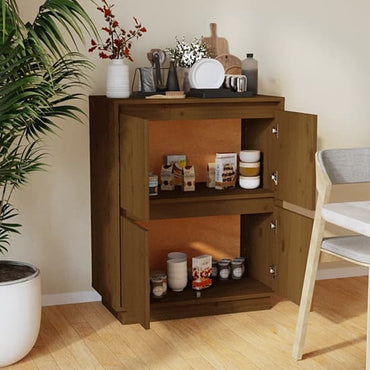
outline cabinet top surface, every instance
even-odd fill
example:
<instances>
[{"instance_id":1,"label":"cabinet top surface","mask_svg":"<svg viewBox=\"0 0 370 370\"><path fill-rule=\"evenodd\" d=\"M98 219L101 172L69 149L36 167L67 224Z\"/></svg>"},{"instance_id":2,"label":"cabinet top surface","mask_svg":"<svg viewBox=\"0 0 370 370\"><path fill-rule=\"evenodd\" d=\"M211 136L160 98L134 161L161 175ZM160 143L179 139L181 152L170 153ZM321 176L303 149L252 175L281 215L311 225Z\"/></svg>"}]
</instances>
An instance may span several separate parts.
<instances>
[{"instance_id":1,"label":"cabinet top surface","mask_svg":"<svg viewBox=\"0 0 370 370\"><path fill-rule=\"evenodd\" d=\"M284 102L284 98L275 96L259 95L253 97L241 98L203 98L189 97L181 99L176 98L174 99L167 98L157 99L133 98L123 99L118 99L108 98L102 95L89 96L94 99L105 99L115 104L128 106L139 105L177 105L200 104L239 104L274 103L276 104Z\"/></svg>"},{"instance_id":2,"label":"cabinet top surface","mask_svg":"<svg viewBox=\"0 0 370 370\"><path fill-rule=\"evenodd\" d=\"M117 99L108 98L104 96L90 96L90 105L98 107L99 112L103 106L110 111L137 117L150 120L218 119L231 118L274 118L277 111L284 110L284 98L271 96L258 95L253 97L243 98L198 98L192 97L180 99L151 99L139 98Z\"/></svg>"}]
</instances>

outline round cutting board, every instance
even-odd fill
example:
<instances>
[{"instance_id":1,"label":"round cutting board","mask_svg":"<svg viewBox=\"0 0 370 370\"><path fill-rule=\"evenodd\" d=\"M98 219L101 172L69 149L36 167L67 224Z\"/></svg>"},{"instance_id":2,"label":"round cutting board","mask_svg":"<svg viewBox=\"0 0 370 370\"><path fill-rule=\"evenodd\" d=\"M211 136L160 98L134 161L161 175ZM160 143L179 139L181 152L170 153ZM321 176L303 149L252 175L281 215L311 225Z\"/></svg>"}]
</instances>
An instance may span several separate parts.
<instances>
[{"instance_id":1,"label":"round cutting board","mask_svg":"<svg viewBox=\"0 0 370 370\"><path fill-rule=\"evenodd\" d=\"M217 56L215 59L219 61L224 67L225 73L230 74L241 74L241 60L237 57L233 55L229 54L224 54Z\"/></svg>"}]
</instances>

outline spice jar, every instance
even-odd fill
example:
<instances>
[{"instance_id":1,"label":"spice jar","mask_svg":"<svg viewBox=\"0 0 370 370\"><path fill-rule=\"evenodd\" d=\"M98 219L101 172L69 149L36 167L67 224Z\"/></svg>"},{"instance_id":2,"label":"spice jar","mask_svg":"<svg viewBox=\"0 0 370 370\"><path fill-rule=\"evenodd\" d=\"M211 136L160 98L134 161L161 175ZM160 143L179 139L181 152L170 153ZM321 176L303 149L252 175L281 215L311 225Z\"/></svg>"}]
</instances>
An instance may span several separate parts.
<instances>
[{"instance_id":1,"label":"spice jar","mask_svg":"<svg viewBox=\"0 0 370 370\"><path fill-rule=\"evenodd\" d=\"M165 273L161 272L157 272L152 274L151 279L151 291L153 298L160 298L167 294L167 276Z\"/></svg>"},{"instance_id":2,"label":"spice jar","mask_svg":"<svg viewBox=\"0 0 370 370\"><path fill-rule=\"evenodd\" d=\"M231 278L235 280L238 280L242 278L242 262L239 260L233 260L231 263Z\"/></svg>"},{"instance_id":3,"label":"spice jar","mask_svg":"<svg viewBox=\"0 0 370 370\"><path fill-rule=\"evenodd\" d=\"M245 273L245 258L243 257L238 257L233 260L235 261L240 261L242 264L242 277Z\"/></svg>"},{"instance_id":4,"label":"spice jar","mask_svg":"<svg viewBox=\"0 0 370 370\"><path fill-rule=\"evenodd\" d=\"M218 268L219 276L220 280L226 280L229 278L230 272L230 262L226 260L220 260L218 264Z\"/></svg>"},{"instance_id":5,"label":"spice jar","mask_svg":"<svg viewBox=\"0 0 370 370\"><path fill-rule=\"evenodd\" d=\"M214 278L218 276L218 261L214 259L212 261L212 278Z\"/></svg>"}]
</instances>

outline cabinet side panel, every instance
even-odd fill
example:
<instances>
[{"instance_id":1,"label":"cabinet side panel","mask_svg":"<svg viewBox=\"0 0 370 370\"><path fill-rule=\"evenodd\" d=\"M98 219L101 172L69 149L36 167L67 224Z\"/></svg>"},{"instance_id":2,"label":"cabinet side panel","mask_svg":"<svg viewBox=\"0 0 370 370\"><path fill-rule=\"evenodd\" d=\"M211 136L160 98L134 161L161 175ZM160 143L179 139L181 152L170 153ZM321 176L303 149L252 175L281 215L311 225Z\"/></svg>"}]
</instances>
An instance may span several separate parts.
<instances>
[{"instance_id":1,"label":"cabinet side panel","mask_svg":"<svg viewBox=\"0 0 370 370\"><path fill-rule=\"evenodd\" d=\"M272 213L268 214L242 215L241 218L241 254L246 256L247 264L247 272L249 276L261 282L275 290L276 281L273 278L269 271L269 267L273 265L273 253L275 242L275 232L271 229L270 224L273 218Z\"/></svg>"},{"instance_id":2,"label":"cabinet side panel","mask_svg":"<svg viewBox=\"0 0 370 370\"><path fill-rule=\"evenodd\" d=\"M90 97L90 170L91 192L91 222L92 244L92 283L94 288L103 296L103 300L109 305L116 308L120 306L120 261L119 202L118 127L116 106L108 99L104 97Z\"/></svg>"},{"instance_id":3,"label":"cabinet side panel","mask_svg":"<svg viewBox=\"0 0 370 370\"><path fill-rule=\"evenodd\" d=\"M149 219L149 205L148 150L148 121L135 117L120 115L120 170L121 206L128 217L135 219Z\"/></svg>"},{"instance_id":4,"label":"cabinet side panel","mask_svg":"<svg viewBox=\"0 0 370 370\"><path fill-rule=\"evenodd\" d=\"M138 323L142 324L144 328L149 328L150 314L149 266L148 259L148 232L136 224L122 216L121 221L122 230L121 243L122 256L121 260L122 270L122 303L123 311L121 315L124 324Z\"/></svg>"},{"instance_id":5,"label":"cabinet side panel","mask_svg":"<svg viewBox=\"0 0 370 370\"><path fill-rule=\"evenodd\" d=\"M316 192L315 183L315 154L317 146L317 117L313 115L291 112L278 112L279 133L278 142L278 180L277 195L278 199L312 210L315 208L315 196Z\"/></svg>"},{"instance_id":6,"label":"cabinet side panel","mask_svg":"<svg viewBox=\"0 0 370 370\"><path fill-rule=\"evenodd\" d=\"M275 186L271 180L271 175L276 169L276 160L277 137L272 132L272 128L276 125L274 119L246 119L242 121L242 149L245 150L256 149L261 151L261 182L264 189L275 190Z\"/></svg>"},{"instance_id":7,"label":"cabinet side panel","mask_svg":"<svg viewBox=\"0 0 370 370\"><path fill-rule=\"evenodd\" d=\"M276 206L277 222L277 268L277 293L287 299L299 304L306 265L308 250L311 236L313 220L310 218L287 210Z\"/></svg>"}]
</instances>

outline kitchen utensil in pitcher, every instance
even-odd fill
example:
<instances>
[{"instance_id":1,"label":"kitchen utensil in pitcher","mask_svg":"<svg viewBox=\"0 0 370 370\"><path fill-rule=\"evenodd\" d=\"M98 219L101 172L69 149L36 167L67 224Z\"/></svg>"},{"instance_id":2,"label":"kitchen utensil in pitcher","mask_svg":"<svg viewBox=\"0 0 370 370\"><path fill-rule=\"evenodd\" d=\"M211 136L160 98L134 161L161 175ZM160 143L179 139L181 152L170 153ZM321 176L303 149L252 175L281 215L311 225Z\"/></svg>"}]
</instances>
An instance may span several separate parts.
<instances>
[{"instance_id":1,"label":"kitchen utensil in pitcher","mask_svg":"<svg viewBox=\"0 0 370 370\"><path fill-rule=\"evenodd\" d=\"M164 62L166 58L166 55L164 51L160 51L156 52L153 52L153 57L155 69L156 83L156 87L157 91L165 91L166 87L163 83L162 79L161 66Z\"/></svg>"}]
</instances>

